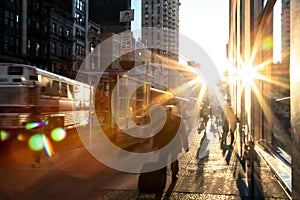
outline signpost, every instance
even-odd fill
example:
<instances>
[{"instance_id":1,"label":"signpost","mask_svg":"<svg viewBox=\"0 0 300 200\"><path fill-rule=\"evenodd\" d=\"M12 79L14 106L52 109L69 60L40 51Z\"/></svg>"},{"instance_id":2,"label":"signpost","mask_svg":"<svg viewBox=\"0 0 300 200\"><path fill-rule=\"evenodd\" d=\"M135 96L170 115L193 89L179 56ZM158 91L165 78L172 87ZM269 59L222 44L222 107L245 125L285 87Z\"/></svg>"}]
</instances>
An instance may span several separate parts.
<instances>
[{"instance_id":1,"label":"signpost","mask_svg":"<svg viewBox=\"0 0 300 200\"><path fill-rule=\"evenodd\" d=\"M125 22L127 23L126 27L126 31L121 33L120 36L120 61L119 63L122 68L126 70L127 70L131 69L134 65L135 61L134 60L134 54L132 54L133 46L133 35L132 31L129 30L129 23L134 20L134 10L132 9L128 9L130 10L120 11L120 22Z\"/></svg>"},{"instance_id":2,"label":"signpost","mask_svg":"<svg viewBox=\"0 0 300 200\"><path fill-rule=\"evenodd\" d=\"M120 40L121 46L121 55L125 54L131 51L133 46L133 33L130 31L126 31L121 33L121 42Z\"/></svg>"},{"instance_id":3,"label":"signpost","mask_svg":"<svg viewBox=\"0 0 300 200\"><path fill-rule=\"evenodd\" d=\"M133 21L134 19L134 11L133 9L129 9L131 10L120 11L120 22L126 22Z\"/></svg>"}]
</instances>

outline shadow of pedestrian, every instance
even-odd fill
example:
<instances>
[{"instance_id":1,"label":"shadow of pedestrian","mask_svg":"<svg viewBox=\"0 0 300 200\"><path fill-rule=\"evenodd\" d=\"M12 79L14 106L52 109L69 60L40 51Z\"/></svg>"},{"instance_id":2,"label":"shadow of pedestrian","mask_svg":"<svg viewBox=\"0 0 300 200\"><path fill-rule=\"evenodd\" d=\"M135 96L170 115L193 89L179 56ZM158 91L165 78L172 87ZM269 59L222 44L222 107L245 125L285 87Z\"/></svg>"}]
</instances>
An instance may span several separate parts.
<instances>
[{"instance_id":1,"label":"shadow of pedestrian","mask_svg":"<svg viewBox=\"0 0 300 200\"><path fill-rule=\"evenodd\" d=\"M140 194L139 195L136 200L161 200L163 194L162 193L160 194L156 193L158 194L151 193L151 194L142 193Z\"/></svg>"},{"instance_id":2,"label":"shadow of pedestrian","mask_svg":"<svg viewBox=\"0 0 300 200\"><path fill-rule=\"evenodd\" d=\"M159 200L162 198L163 194L166 184L166 171L166 167L153 171L141 173L139 176L138 184L139 192L138 200L147 199ZM154 164L150 163L145 165L145 169Z\"/></svg>"},{"instance_id":3,"label":"shadow of pedestrian","mask_svg":"<svg viewBox=\"0 0 300 200\"><path fill-rule=\"evenodd\" d=\"M196 178L199 187L202 188L204 187L202 187L204 184L204 177L203 175L205 163L208 162L209 154L209 145L210 141L207 136L207 134L205 131L204 134L200 142L199 148L197 149L196 156L197 164L196 175L195 179Z\"/></svg>"},{"instance_id":4,"label":"shadow of pedestrian","mask_svg":"<svg viewBox=\"0 0 300 200\"><path fill-rule=\"evenodd\" d=\"M248 200L250 199L249 194L248 188L246 184L242 174L240 172L236 181L236 182L239 193L242 200Z\"/></svg>"},{"instance_id":5,"label":"shadow of pedestrian","mask_svg":"<svg viewBox=\"0 0 300 200\"><path fill-rule=\"evenodd\" d=\"M230 160L232 155L233 149L231 146L226 146L224 147L223 148L223 152L222 153L224 157L225 155L225 160L228 166L230 164Z\"/></svg>"},{"instance_id":6,"label":"shadow of pedestrian","mask_svg":"<svg viewBox=\"0 0 300 200\"><path fill-rule=\"evenodd\" d=\"M205 131L204 134L200 142L199 147L197 151L197 155L196 156L197 160L200 160L205 158L208 157L209 153L209 148L208 148L210 140L208 139L207 134Z\"/></svg>"},{"instance_id":7,"label":"shadow of pedestrian","mask_svg":"<svg viewBox=\"0 0 300 200\"><path fill-rule=\"evenodd\" d=\"M171 198L170 197L174 188L175 188L176 182L172 182L168 188L163 199L163 200L167 200Z\"/></svg>"}]
</instances>

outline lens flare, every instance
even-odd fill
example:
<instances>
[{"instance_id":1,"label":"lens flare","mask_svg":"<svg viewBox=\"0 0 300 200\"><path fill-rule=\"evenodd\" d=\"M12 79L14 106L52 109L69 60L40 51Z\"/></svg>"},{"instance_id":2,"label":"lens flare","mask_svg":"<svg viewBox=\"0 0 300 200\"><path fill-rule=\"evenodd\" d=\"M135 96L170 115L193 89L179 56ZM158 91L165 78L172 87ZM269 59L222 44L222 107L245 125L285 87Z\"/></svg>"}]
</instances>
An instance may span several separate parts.
<instances>
[{"instance_id":1,"label":"lens flare","mask_svg":"<svg viewBox=\"0 0 300 200\"><path fill-rule=\"evenodd\" d=\"M38 122L31 122L26 124L26 129L28 130L38 127L43 126L48 124L48 120L44 121Z\"/></svg>"},{"instance_id":2,"label":"lens flare","mask_svg":"<svg viewBox=\"0 0 300 200\"><path fill-rule=\"evenodd\" d=\"M65 138L66 134L65 130L62 128L56 128L52 130L51 135L52 139L57 142L61 141Z\"/></svg>"},{"instance_id":3,"label":"lens flare","mask_svg":"<svg viewBox=\"0 0 300 200\"><path fill-rule=\"evenodd\" d=\"M29 130L34 128L39 127L39 122L31 122L26 124L26 129Z\"/></svg>"},{"instance_id":4,"label":"lens flare","mask_svg":"<svg viewBox=\"0 0 300 200\"><path fill-rule=\"evenodd\" d=\"M26 139L26 138L23 134L19 134L17 137L17 140L20 141L25 141Z\"/></svg>"},{"instance_id":5,"label":"lens flare","mask_svg":"<svg viewBox=\"0 0 300 200\"><path fill-rule=\"evenodd\" d=\"M80 126L83 126L89 124L90 120L89 118L80 122Z\"/></svg>"},{"instance_id":6,"label":"lens flare","mask_svg":"<svg viewBox=\"0 0 300 200\"><path fill-rule=\"evenodd\" d=\"M32 135L29 139L28 144L31 149L35 151L37 151L42 150L44 146L43 141L43 135L41 134L36 134Z\"/></svg>"},{"instance_id":7,"label":"lens flare","mask_svg":"<svg viewBox=\"0 0 300 200\"><path fill-rule=\"evenodd\" d=\"M53 146L50 140L44 135L43 135L42 139L44 148L46 152L46 154L50 157L54 155L54 151Z\"/></svg>"},{"instance_id":8,"label":"lens flare","mask_svg":"<svg viewBox=\"0 0 300 200\"><path fill-rule=\"evenodd\" d=\"M0 132L0 137L1 141L6 141L9 137L9 135L6 131L2 130Z\"/></svg>"},{"instance_id":9,"label":"lens flare","mask_svg":"<svg viewBox=\"0 0 300 200\"><path fill-rule=\"evenodd\" d=\"M265 50L269 50L273 48L273 37L272 36L268 36L264 38L263 41L263 49Z\"/></svg>"}]
</instances>

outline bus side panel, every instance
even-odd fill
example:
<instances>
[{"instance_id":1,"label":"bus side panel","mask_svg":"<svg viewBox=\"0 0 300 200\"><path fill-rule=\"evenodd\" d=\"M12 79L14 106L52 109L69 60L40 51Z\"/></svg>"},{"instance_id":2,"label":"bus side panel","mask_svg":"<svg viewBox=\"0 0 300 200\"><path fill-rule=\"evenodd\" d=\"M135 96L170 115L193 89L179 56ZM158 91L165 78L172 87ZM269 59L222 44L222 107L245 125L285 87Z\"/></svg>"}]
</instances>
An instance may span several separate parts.
<instances>
[{"instance_id":1,"label":"bus side panel","mask_svg":"<svg viewBox=\"0 0 300 200\"><path fill-rule=\"evenodd\" d=\"M54 98L49 96L41 96L40 102L41 112L44 114L54 113L58 113L59 109L59 99L55 97Z\"/></svg>"},{"instance_id":2,"label":"bus side panel","mask_svg":"<svg viewBox=\"0 0 300 200\"><path fill-rule=\"evenodd\" d=\"M62 98L60 98L58 103L59 105L59 110L60 112L69 111L73 111L73 101L72 99Z\"/></svg>"}]
</instances>

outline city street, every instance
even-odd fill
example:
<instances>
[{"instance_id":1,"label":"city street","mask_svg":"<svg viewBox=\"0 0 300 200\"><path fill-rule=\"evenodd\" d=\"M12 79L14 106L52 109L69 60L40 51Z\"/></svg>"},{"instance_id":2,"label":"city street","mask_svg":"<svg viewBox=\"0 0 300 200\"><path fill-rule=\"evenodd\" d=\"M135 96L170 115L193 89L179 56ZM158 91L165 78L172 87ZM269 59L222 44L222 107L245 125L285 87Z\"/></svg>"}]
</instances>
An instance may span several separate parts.
<instances>
[{"instance_id":1,"label":"city street","mask_svg":"<svg viewBox=\"0 0 300 200\"><path fill-rule=\"evenodd\" d=\"M75 132L70 132L67 138L60 144L56 146L58 152L51 157L42 156L41 168L34 169L29 166L32 162L30 152L26 149L24 144L19 144L11 143L18 155L23 155L23 160L13 161L6 156L13 156L13 154L2 154L13 150L5 148L1 153L0 191L1 199L26 199L30 200L41 199L45 200L49 199L75 199L82 200L89 199L94 200L129 199L154 199L154 196L140 195L137 187L139 174L131 174L114 170L105 166L95 159L85 148L80 145L80 141ZM179 161L180 168L177 183L171 183L170 169L168 169L167 184L164 192L163 199L250 199L249 187L246 177L245 165L240 161L235 153L234 149L221 149L219 142L219 134L216 127L208 124L207 135L204 139L204 130L191 141L189 151ZM259 184L255 184L254 195L255 199L288 199L274 177L270 173L265 163L260 163L260 168L257 169L257 174L260 174L260 180ZM195 127L192 131L196 131Z\"/></svg>"},{"instance_id":2,"label":"city street","mask_svg":"<svg viewBox=\"0 0 300 200\"><path fill-rule=\"evenodd\" d=\"M300 1L278 0L235 1L131 0L70 0L66 1L52 0L1 0L0 7L0 127L0 199L68 199L73 200L102 199L300 199L300 107L298 102L300 98L299 70L300 56ZM140 180L150 170L162 175L150 176L162 182L157 184L162 186L157 198L141 194ZM206 129L197 126L197 119L203 119ZM178 177L174 176L171 169L177 174L177 158L180 165ZM167 168L167 181L165 186L165 170ZM178 117L168 117L171 112ZM183 127L190 134L183 134ZM220 137L227 134L226 140ZM152 182L146 178L146 184Z\"/></svg>"}]
</instances>

